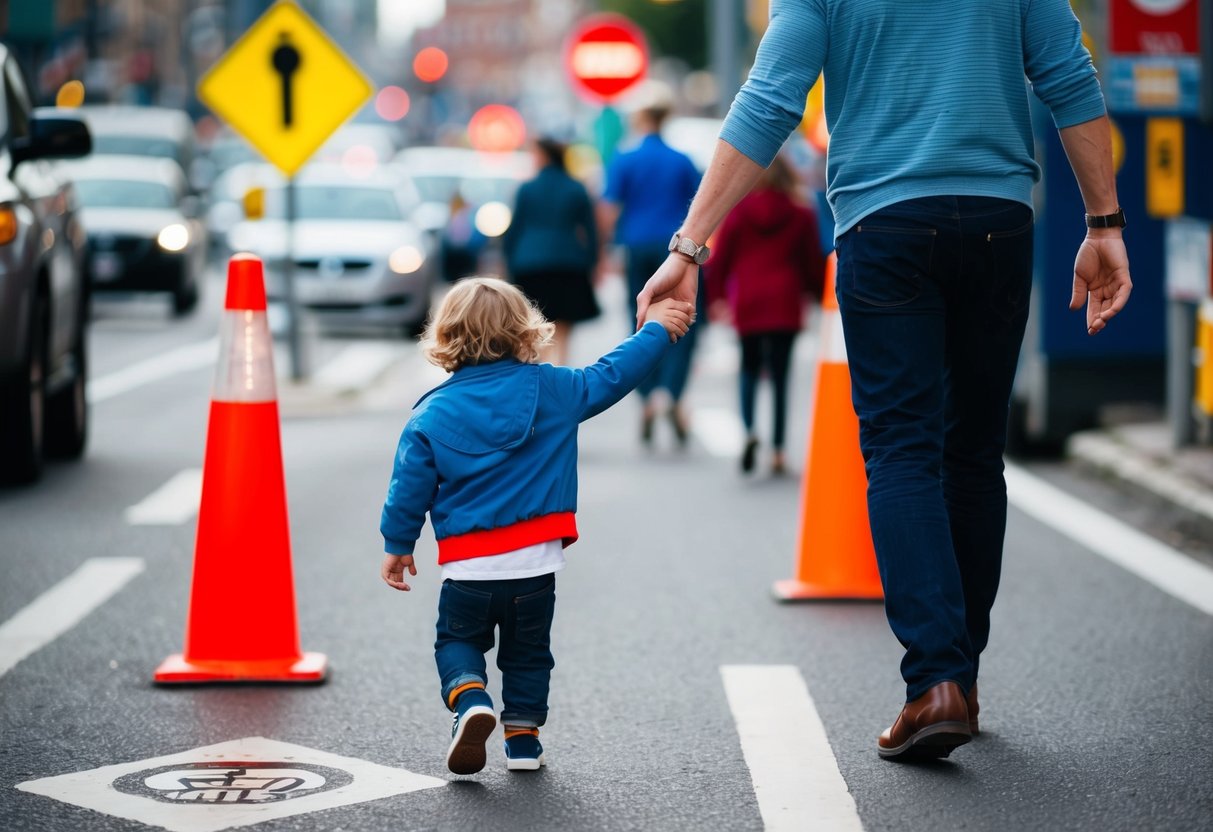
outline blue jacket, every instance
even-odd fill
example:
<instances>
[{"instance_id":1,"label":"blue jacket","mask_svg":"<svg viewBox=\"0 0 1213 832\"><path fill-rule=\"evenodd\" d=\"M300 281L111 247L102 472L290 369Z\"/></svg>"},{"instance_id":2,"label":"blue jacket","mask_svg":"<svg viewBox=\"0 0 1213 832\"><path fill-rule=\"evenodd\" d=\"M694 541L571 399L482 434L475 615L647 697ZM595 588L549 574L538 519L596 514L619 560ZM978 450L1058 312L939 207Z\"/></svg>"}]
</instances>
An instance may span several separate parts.
<instances>
[{"instance_id":1,"label":"blue jacket","mask_svg":"<svg viewBox=\"0 0 1213 832\"><path fill-rule=\"evenodd\" d=\"M548 165L532 180L522 185L517 193L512 220L502 242L510 275L530 274L552 270L584 271L588 274L598 257L598 236L592 204L584 186L555 165Z\"/></svg>"},{"instance_id":2,"label":"blue jacket","mask_svg":"<svg viewBox=\"0 0 1213 832\"><path fill-rule=\"evenodd\" d=\"M511 358L459 368L448 380L418 400L401 436L380 525L388 554L412 554L428 510L438 542L440 563L501 553L560 538L566 546L576 540L577 468L577 426L620 400L657 366L670 344L665 328L651 321L598 362L583 369L524 363Z\"/></svg>"}]
</instances>

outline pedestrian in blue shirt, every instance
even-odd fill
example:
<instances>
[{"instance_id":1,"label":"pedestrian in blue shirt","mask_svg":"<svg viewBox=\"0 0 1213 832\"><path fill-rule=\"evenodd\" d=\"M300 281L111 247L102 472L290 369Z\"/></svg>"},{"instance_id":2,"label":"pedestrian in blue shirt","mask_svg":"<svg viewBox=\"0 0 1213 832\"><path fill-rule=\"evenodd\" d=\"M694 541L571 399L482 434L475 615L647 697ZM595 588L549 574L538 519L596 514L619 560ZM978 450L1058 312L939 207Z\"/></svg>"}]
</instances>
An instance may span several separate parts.
<instances>
[{"instance_id":1,"label":"pedestrian in blue shirt","mask_svg":"<svg viewBox=\"0 0 1213 832\"><path fill-rule=\"evenodd\" d=\"M638 145L616 155L609 164L601 214L605 238L613 234L615 242L624 249L629 297L634 299L649 277L666 258L671 235L678 229L699 184L700 176L690 158L666 144L661 135L661 129L672 108L672 97L661 87L651 81L632 116L632 129L640 138ZM670 399L668 415L678 443L684 447L689 440L689 419L681 403L688 379L697 336L694 329L670 353L659 369L636 388L643 399L641 438L646 444L651 442L658 412L653 393L663 388Z\"/></svg>"},{"instance_id":2,"label":"pedestrian in blue shirt","mask_svg":"<svg viewBox=\"0 0 1213 832\"><path fill-rule=\"evenodd\" d=\"M381 569L382 580L397 590L409 591L403 572L417 575L413 551L427 512L433 525L443 577L435 649L444 705L455 714L446 765L457 775L479 772L486 763L485 743L497 724L488 690L484 653L493 648L496 629L507 769L534 770L545 764L538 728L546 723L552 656L549 644L555 597L555 573L564 567L563 549L577 540L577 434L579 424L615 404L644 378L690 328L693 304L672 299L648 307L644 326L607 355L583 370L536 363L553 329L517 287L496 278L463 279L444 297L421 343L427 359L451 373L451 378L419 399L401 435L381 520L386 552Z\"/></svg>"},{"instance_id":3,"label":"pedestrian in blue shirt","mask_svg":"<svg viewBox=\"0 0 1213 832\"><path fill-rule=\"evenodd\" d=\"M1028 313L1033 257L1033 186L1038 180L1026 80L1053 117L1085 203L1087 232L1075 259L1071 310L1086 304L1085 330L1097 335L1126 303L1132 289L1112 162L1110 129L1098 80L1068 0L1007 0L995 3L909 2L902 0L773 0L770 20L748 80L734 101L704 181L679 232L679 248L659 267L637 299L640 320L655 298L695 299L702 245L733 206L747 193L801 118L807 91L823 70L828 129L827 196L835 217L838 297L868 483L868 510L890 626L905 650L901 666L907 702L876 742L884 758L944 757L978 731L977 678L1000 576L1007 507L1003 462L1011 388Z\"/></svg>"}]
</instances>

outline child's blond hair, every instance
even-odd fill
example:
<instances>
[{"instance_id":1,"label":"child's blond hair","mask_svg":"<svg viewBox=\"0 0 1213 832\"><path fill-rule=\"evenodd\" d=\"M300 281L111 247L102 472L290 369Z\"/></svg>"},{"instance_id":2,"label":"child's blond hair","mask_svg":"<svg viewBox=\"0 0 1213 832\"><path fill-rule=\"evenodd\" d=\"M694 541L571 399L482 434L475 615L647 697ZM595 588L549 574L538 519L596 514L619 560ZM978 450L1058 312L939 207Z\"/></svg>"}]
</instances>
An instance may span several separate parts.
<instances>
[{"instance_id":1,"label":"child's blond hair","mask_svg":"<svg viewBox=\"0 0 1213 832\"><path fill-rule=\"evenodd\" d=\"M463 366L489 362L512 356L525 363L537 363L542 348L550 344L554 328L518 288L497 277L470 277L458 281L444 298L427 326L421 342L423 353L430 362L448 371L453 371Z\"/></svg>"}]
</instances>

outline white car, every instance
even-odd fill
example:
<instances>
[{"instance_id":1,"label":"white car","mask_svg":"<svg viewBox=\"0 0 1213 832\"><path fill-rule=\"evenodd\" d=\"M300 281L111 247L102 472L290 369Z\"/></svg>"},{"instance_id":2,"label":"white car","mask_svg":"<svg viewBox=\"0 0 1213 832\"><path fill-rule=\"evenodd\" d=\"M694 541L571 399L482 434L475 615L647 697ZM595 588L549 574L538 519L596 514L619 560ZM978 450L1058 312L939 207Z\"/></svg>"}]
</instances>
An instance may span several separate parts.
<instances>
[{"instance_id":1,"label":"white car","mask_svg":"<svg viewBox=\"0 0 1213 832\"><path fill-rule=\"evenodd\" d=\"M326 326L345 328L369 325L394 327L412 336L423 327L429 312L434 275L433 258L424 234L409 218L417 203L411 181L389 168L380 167L355 174L342 166L310 165L295 179L295 209L291 250L296 298ZM265 261L268 294L272 302L285 300L284 267L287 255L284 188L279 180L265 189L265 217L240 221L228 232L228 243L234 251L250 251Z\"/></svg>"}]
</instances>

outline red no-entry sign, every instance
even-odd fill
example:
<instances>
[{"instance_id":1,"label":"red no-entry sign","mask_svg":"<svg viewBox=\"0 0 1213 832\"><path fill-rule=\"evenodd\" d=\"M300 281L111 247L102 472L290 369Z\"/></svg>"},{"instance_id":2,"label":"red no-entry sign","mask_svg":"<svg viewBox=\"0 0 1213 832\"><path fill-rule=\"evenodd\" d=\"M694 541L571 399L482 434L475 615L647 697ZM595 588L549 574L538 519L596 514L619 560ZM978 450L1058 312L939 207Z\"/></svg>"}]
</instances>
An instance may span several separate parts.
<instances>
[{"instance_id":1,"label":"red no-entry sign","mask_svg":"<svg viewBox=\"0 0 1213 832\"><path fill-rule=\"evenodd\" d=\"M648 68L648 49L643 33L628 19L618 15L605 14L588 17L572 32L565 44L565 65L575 89L584 96L598 103L606 103L616 99L644 78Z\"/></svg>"}]
</instances>

